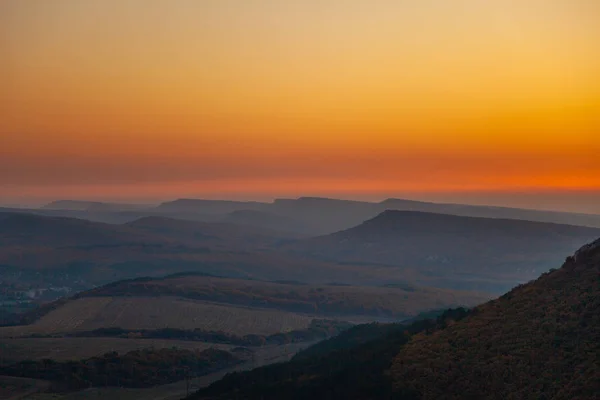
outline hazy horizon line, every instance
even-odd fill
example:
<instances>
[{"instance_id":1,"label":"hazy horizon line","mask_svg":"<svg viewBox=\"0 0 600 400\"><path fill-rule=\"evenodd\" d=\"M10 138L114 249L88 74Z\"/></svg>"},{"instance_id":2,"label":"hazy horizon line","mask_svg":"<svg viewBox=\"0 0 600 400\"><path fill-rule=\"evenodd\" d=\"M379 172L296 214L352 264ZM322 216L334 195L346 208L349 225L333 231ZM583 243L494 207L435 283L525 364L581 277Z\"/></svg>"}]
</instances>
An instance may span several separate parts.
<instances>
[{"instance_id":1,"label":"hazy horizon line","mask_svg":"<svg viewBox=\"0 0 600 400\"><path fill-rule=\"evenodd\" d=\"M418 195L400 194L378 195L354 195L314 194L259 196L249 194L245 196L231 196L215 194L188 195L184 194L158 198L143 197L139 198L126 198L79 196L74 196L35 198L31 197L17 200L0 200L0 207L7 208L40 208L51 203L61 201L90 202L107 203L123 205L157 206L163 203L182 199L194 200L246 202L255 202L269 204L281 199L288 199L295 200L304 198L364 202L377 204L389 200L399 200L443 204L468 205L485 207L504 208L600 215L600 190L580 190L578 198L569 200L581 200L581 192L591 195L590 204L579 206L568 203L567 199L557 199L552 197L575 194L571 191L504 192L506 191L450 192L429 193ZM545 205L542 201L535 204L535 198L547 196Z\"/></svg>"}]
</instances>

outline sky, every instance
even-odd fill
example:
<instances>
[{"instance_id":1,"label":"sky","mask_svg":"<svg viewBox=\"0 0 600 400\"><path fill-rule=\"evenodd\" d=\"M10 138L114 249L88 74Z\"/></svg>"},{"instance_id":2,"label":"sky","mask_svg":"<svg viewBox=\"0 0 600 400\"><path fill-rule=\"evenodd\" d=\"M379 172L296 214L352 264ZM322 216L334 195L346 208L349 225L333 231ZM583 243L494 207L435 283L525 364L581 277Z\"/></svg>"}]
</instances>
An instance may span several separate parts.
<instances>
[{"instance_id":1,"label":"sky","mask_svg":"<svg viewBox=\"0 0 600 400\"><path fill-rule=\"evenodd\" d=\"M595 0L1 0L0 13L0 204L17 204L67 198L131 201L154 201L180 197L264 199L305 195L368 199L396 197L545 208L600 213L600 41L600 2Z\"/></svg>"}]
</instances>

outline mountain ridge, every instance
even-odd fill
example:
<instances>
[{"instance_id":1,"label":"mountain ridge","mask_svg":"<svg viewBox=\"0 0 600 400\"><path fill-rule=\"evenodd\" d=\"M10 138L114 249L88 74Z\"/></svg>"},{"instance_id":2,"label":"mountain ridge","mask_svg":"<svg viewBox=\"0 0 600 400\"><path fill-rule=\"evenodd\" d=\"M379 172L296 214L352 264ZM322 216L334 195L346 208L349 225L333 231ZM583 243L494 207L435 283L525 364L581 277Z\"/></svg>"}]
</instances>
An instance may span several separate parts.
<instances>
[{"instance_id":1,"label":"mountain ridge","mask_svg":"<svg viewBox=\"0 0 600 400\"><path fill-rule=\"evenodd\" d=\"M548 268L563 260L563 255L574 252L582 242L589 242L600 235L600 229L577 226L533 221L462 216L414 211L387 210L355 227L331 234L301 240L282 246L285 251L327 261L360 263L369 262L384 265L416 268L433 278L451 280L457 279L478 280L484 279L505 280L512 283L500 288L504 291L521 282L533 279Z\"/></svg>"}]
</instances>

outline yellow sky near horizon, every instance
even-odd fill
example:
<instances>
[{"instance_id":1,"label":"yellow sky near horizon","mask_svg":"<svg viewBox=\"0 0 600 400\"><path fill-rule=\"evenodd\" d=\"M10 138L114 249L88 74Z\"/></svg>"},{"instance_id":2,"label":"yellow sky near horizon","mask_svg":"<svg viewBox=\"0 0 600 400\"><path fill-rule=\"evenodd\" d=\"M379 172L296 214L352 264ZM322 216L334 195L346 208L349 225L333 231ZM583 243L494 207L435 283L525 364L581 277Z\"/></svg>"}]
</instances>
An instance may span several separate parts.
<instances>
[{"instance_id":1,"label":"yellow sky near horizon","mask_svg":"<svg viewBox=\"0 0 600 400\"><path fill-rule=\"evenodd\" d=\"M0 5L0 189L10 195L28 189L82 185L102 185L118 193L120 184L168 186L176 197L178 181L183 189L196 184L200 193L253 185L273 193L293 180L312 194L331 186L348 193L376 189L387 192L533 189L600 190L600 34L600 2L593 0L375 0L201 0L4 0Z\"/></svg>"}]
</instances>

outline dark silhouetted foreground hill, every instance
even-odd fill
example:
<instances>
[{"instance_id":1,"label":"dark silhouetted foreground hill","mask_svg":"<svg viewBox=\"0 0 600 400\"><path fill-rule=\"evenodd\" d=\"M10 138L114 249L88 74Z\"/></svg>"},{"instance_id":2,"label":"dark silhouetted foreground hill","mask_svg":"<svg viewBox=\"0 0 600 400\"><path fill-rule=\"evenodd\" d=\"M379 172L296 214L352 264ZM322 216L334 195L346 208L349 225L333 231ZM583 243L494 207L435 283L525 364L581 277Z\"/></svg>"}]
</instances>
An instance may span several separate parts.
<instances>
[{"instance_id":1,"label":"dark silhouetted foreground hill","mask_svg":"<svg viewBox=\"0 0 600 400\"><path fill-rule=\"evenodd\" d=\"M516 288L499 299L477 307L474 313L463 321L431 335L416 336L396 357L391 372L397 388L409 389L422 394L422 399L485 399L597 399L600 394L600 239L580 250L566 261L562 268L543 275L537 281Z\"/></svg>"},{"instance_id":2,"label":"dark silhouetted foreground hill","mask_svg":"<svg viewBox=\"0 0 600 400\"><path fill-rule=\"evenodd\" d=\"M299 354L291 362L230 375L194 395L193 399L312 399L557 399L597 399L600 392L600 239L570 256L561 268L544 274L537 280L518 287L500 298L477 307L469 312L458 310L439 317L437 322L418 321L406 326L358 326L325 343ZM367 343L360 340L361 335L367 338Z\"/></svg>"}]
</instances>

